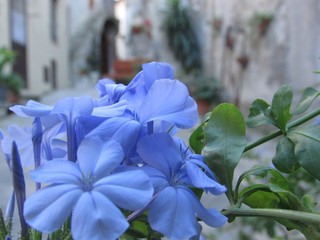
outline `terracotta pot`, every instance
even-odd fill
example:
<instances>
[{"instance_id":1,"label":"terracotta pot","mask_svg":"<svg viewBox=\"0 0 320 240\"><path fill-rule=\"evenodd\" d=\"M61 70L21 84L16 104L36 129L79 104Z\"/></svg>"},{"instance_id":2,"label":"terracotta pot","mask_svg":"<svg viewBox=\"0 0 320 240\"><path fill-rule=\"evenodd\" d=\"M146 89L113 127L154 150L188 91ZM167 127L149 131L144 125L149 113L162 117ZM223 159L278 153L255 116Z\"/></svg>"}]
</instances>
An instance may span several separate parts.
<instances>
[{"instance_id":1,"label":"terracotta pot","mask_svg":"<svg viewBox=\"0 0 320 240\"><path fill-rule=\"evenodd\" d=\"M203 116L210 111L212 106L210 102L206 100L202 99L197 99L197 102L199 115Z\"/></svg>"}]
</instances>

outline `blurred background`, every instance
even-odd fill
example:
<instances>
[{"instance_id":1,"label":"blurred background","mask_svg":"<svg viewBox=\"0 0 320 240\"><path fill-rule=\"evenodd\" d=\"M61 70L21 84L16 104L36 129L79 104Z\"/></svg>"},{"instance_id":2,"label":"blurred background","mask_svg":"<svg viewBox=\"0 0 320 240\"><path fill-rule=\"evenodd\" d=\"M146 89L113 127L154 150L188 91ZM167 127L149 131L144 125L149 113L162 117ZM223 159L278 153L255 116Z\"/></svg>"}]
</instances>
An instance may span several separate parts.
<instances>
[{"instance_id":1,"label":"blurred background","mask_svg":"<svg viewBox=\"0 0 320 240\"><path fill-rule=\"evenodd\" d=\"M74 86L84 81L96 82L100 77L107 76L121 82L127 82L141 68L139 64L149 61L165 61L175 65L176 76L187 83L191 93L198 99L205 99L211 102L224 100L245 107L257 97L269 100L273 92L283 83L291 83L296 91L308 85L317 85L319 77L312 72L320 68L320 47L319 43L320 33L320 3L316 0L299 1L295 0L229 0L225 1L213 0L55 0L0 0L0 47L15 51L14 64L10 64L2 70L11 71L20 75L23 83L19 94L24 98L39 98L48 92Z\"/></svg>"},{"instance_id":2,"label":"blurred background","mask_svg":"<svg viewBox=\"0 0 320 240\"><path fill-rule=\"evenodd\" d=\"M39 100L47 104L53 104L59 97L89 93L99 78L108 77L120 83L128 83L141 68L142 63L152 61L161 61L168 62L174 66L176 78L186 83L192 96L198 101L200 116L220 102L224 101L235 103L244 112L248 111L251 102L258 97L270 102L273 94L279 86L285 83L292 84L296 97L307 86L319 87L319 75L313 73L320 69L320 1L314 0L170 0L0 0L0 106L7 114L7 107L17 103L23 103L29 99ZM304 239L299 235L288 235L284 229L275 229L272 223L254 219L249 225L253 226L248 231L240 225L231 225L220 231L207 231L207 239L270 239L277 234L277 239ZM8 186L9 173L2 174L8 167L0 163L0 207L4 208L11 190ZM266 148L260 151L257 156L248 156L250 164L244 164L246 169L253 162L249 159L269 159L275 148L272 145L272 153ZM4 131L9 123L25 124L25 120L15 120L10 116L0 116L0 126ZM226 203L226 198L213 201L204 199L205 205L222 209Z\"/></svg>"}]
</instances>

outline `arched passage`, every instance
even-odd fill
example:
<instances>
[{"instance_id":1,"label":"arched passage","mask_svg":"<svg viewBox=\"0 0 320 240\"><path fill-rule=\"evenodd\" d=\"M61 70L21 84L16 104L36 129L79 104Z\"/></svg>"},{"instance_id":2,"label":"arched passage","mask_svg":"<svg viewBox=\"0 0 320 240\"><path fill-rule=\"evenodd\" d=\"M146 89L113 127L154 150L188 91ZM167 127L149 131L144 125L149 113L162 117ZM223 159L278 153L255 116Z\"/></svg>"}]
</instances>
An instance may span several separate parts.
<instances>
[{"instance_id":1,"label":"arched passage","mask_svg":"<svg viewBox=\"0 0 320 240\"><path fill-rule=\"evenodd\" d=\"M103 74L110 73L112 69L112 64L116 58L116 36L118 32L119 28L119 23L117 19L111 18L113 19L107 19L104 24L101 33L101 73Z\"/></svg>"}]
</instances>

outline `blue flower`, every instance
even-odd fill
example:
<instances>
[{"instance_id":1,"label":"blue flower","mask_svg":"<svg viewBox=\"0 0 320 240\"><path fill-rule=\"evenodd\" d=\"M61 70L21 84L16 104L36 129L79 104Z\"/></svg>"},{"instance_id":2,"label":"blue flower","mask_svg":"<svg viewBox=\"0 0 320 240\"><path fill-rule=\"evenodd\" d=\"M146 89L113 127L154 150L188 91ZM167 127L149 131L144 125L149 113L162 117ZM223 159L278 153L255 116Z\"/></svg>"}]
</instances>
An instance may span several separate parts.
<instances>
[{"instance_id":1,"label":"blue flower","mask_svg":"<svg viewBox=\"0 0 320 240\"><path fill-rule=\"evenodd\" d=\"M17 105L9 108L19 116L28 117L36 117L40 118L42 123L45 127L47 129L57 125L57 124L64 123L66 127L67 140L68 146L67 145L68 153L68 159L72 161L76 161L76 154L77 148L79 144L83 138L83 134L79 126L79 118L81 117L90 116L94 107L98 106L98 103L93 99L87 96L82 97L71 97L65 98L57 102L53 107L38 103L34 101L29 101L26 106Z\"/></svg>"},{"instance_id":2,"label":"blue flower","mask_svg":"<svg viewBox=\"0 0 320 240\"><path fill-rule=\"evenodd\" d=\"M120 145L114 141L109 141L105 143L98 139L84 139L79 147L77 152L78 158L77 162L62 160L51 160L30 173L32 179L37 182L52 184L39 190L29 197L25 203L24 216L28 224L41 232L48 233L55 231L65 222L72 212L71 226L72 234L74 239L117 239L128 227L128 222L118 207L130 210L136 210L144 207L151 199L153 192L152 186L147 175L140 170L130 170L120 171L119 166L123 159L123 151Z\"/></svg>"},{"instance_id":3,"label":"blue flower","mask_svg":"<svg viewBox=\"0 0 320 240\"><path fill-rule=\"evenodd\" d=\"M104 86L109 87L105 91L106 94L110 93L112 99L120 101L114 104L126 103L125 110L121 116L110 118L109 111L110 106L94 108L92 115L107 119L91 131L87 136L98 136L104 139L112 138L121 143L126 153L126 162L130 164L135 152L135 147L136 143L140 137L156 132L166 132L173 127L185 128L189 128L195 125L198 120L197 106L193 98L190 97L187 87L181 82L177 80L173 80L173 70L170 65L163 63L156 63L154 62L143 65L143 71L140 72L124 90L123 86L116 91L117 88L109 86L109 82ZM121 104L122 108L125 105Z\"/></svg>"},{"instance_id":4,"label":"blue flower","mask_svg":"<svg viewBox=\"0 0 320 240\"><path fill-rule=\"evenodd\" d=\"M216 194L225 192L226 188L209 177L201 168L201 164L198 165L185 158L185 152L180 149L170 135L166 133L158 133L141 138L137 146L137 151L139 155L146 164L143 168L146 173L151 177L155 190L154 200L150 203L148 217L151 227L155 230L163 234L171 239L184 239L192 237L198 234L199 228L196 217L198 217L212 227L221 227L228 219L215 209L205 209L201 204L199 200L189 187L199 187L215 189Z\"/></svg>"},{"instance_id":5,"label":"blue flower","mask_svg":"<svg viewBox=\"0 0 320 240\"><path fill-rule=\"evenodd\" d=\"M159 120L169 122L180 128L189 128L194 126L198 122L197 106L193 98L190 97L187 87L181 82L177 80L173 80L173 69L169 64L153 62L152 63L144 64L143 69L132 81L125 89L122 86L120 93L115 91L106 91L106 94L115 92L117 93L115 98L119 101L126 101L128 105L125 115L139 122L144 125L152 121ZM109 113L102 107L98 107L93 110L93 115L103 117L109 117ZM115 85L112 89L117 89Z\"/></svg>"}]
</instances>

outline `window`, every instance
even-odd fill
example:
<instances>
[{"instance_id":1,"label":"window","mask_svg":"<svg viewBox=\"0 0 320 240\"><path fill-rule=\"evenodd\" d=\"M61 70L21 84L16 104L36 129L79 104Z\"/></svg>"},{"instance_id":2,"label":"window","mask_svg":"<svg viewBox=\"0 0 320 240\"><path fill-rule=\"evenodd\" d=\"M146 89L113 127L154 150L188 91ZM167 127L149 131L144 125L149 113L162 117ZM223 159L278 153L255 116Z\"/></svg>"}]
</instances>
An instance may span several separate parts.
<instances>
[{"instance_id":1,"label":"window","mask_svg":"<svg viewBox=\"0 0 320 240\"><path fill-rule=\"evenodd\" d=\"M26 10L25 12L26 5L25 1L21 0L12 0L10 1L11 5L10 17L11 19L11 37L12 41L20 45L26 46Z\"/></svg>"},{"instance_id":2,"label":"window","mask_svg":"<svg viewBox=\"0 0 320 240\"><path fill-rule=\"evenodd\" d=\"M50 30L51 38L53 42L57 42L58 38L57 33L57 14L58 4L58 0L49 0L51 1L50 16Z\"/></svg>"}]
</instances>

